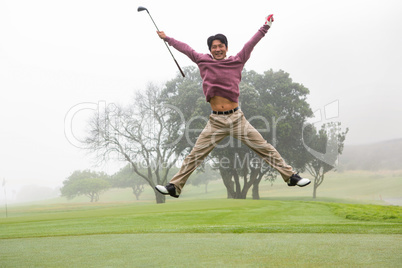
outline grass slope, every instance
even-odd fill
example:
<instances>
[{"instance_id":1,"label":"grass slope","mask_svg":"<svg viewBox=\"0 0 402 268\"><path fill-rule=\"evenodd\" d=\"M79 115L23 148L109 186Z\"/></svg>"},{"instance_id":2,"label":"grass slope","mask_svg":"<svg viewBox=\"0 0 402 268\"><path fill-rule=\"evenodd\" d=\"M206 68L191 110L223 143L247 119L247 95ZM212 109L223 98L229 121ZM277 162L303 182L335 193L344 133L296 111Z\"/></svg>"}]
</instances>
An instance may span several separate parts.
<instances>
[{"instance_id":1,"label":"grass slope","mask_svg":"<svg viewBox=\"0 0 402 268\"><path fill-rule=\"evenodd\" d=\"M0 226L0 238L12 238L98 234L145 233L361 233L398 234L402 233L401 207L387 206L310 202L295 201L243 200L213 199L215 200L195 200L167 203L162 205L150 204L138 206L133 204L119 205L104 204L92 205L78 205L62 207L53 205L38 207L29 207L20 211L20 216L2 219Z\"/></svg>"}]
</instances>

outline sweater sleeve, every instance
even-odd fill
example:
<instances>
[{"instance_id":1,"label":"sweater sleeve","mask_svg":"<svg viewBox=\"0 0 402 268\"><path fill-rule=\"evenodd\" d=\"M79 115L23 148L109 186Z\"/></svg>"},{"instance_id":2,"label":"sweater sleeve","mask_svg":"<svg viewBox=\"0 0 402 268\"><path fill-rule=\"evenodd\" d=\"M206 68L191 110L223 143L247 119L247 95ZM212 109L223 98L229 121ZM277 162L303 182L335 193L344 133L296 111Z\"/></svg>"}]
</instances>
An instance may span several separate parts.
<instances>
[{"instance_id":1,"label":"sweater sleeve","mask_svg":"<svg viewBox=\"0 0 402 268\"><path fill-rule=\"evenodd\" d=\"M267 25L263 25L252 38L246 43L242 49L237 55L244 63L250 58L251 53L258 42L264 37L267 32L269 28L269 26Z\"/></svg>"},{"instance_id":2,"label":"sweater sleeve","mask_svg":"<svg viewBox=\"0 0 402 268\"><path fill-rule=\"evenodd\" d=\"M188 45L187 44L174 39L175 38L167 37L166 36L165 40L169 45L174 47L175 49L188 56L193 62L197 63L202 54L198 53Z\"/></svg>"}]
</instances>

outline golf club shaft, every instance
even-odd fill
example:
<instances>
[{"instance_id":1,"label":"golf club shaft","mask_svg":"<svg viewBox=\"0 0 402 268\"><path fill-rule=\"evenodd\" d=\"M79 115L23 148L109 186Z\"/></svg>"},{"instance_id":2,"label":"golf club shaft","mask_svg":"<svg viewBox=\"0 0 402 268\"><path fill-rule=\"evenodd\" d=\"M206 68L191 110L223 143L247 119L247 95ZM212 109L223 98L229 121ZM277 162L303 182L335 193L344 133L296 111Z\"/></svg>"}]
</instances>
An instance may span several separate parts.
<instances>
[{"instance_id":1,"label":"golf club shaft","mask_svg":"<svg viewBox=\"0 0 402 268\"><path fill-rule=\"evenodd\" d=\"M173 59L177 66L179 70L183 77L185 77L185 75L180 66L176 60L174 56L166 42L164 40L164 43ZM148 10L146 10L148 14L156 28L158 32L160 31L155 22L150 14Z\"/></svg>"}]
</instances>

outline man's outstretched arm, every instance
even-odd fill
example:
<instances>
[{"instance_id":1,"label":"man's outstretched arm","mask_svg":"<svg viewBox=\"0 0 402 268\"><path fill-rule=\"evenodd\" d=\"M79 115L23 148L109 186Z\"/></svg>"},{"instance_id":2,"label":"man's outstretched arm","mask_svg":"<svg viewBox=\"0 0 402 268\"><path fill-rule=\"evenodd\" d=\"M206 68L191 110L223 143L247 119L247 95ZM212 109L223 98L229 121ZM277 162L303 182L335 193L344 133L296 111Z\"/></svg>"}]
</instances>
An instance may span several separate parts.
<instances>
[{"instance_id":1,"label":"man's outstretched arm","mask_svg":"<svg viewBox=\"0 0 402 268\"><path fill-rule=\"evenodd\" d=\"M198 53L188 45L173 38L167 36L164 32L165 31L157 31L158 36L166 42L171 46L172 46L177 50L188 56L193 62L197 63L199 61L198 60L202 54Z\"/></svg>"},{"instance_id":2,"label":"man's outstretched arm","mask_svg":"<svg viewBox=\"0 0 402 268\"><path fill-rule=\"evenodd\" d=\"M265 35L272 25L273 20L274 22L273 14L270 14L270 15L266 17L266 20L264 24L250 40L245 44L243 48L237 55L244 62L246 62L250 57L251 53L253 50L255 46Z\"/></svg>"}]
</instances>

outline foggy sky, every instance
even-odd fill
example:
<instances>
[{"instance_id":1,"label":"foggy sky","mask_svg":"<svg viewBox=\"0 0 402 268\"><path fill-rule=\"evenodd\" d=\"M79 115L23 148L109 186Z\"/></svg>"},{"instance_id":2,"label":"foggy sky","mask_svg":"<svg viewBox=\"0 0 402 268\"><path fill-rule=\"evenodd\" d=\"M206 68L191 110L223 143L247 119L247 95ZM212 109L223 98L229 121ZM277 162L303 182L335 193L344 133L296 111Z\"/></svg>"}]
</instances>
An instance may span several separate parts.
<instances>
[{"instance_id":1,"label":"foggy sky","mask_svg":"<svg viewBox=\"0 0 402 268\"><path fill-rule=\"evenodd\" d=\"M206 38L212 34L224 33L229 39L229 55L236 54L259 28L268 14L273 13L275 21L265 38L257 45L246 65L246 69L261 73L272 68L275 72L281 69L289 73L294 82L300 83L310 89L308 101L318 115L322 110L320 122L330 118L323 111L332 104L338 103L331 120L342 122L343 127L350 127L345 144L358 144L378 142L402 137L401 115L402 83L400 77L402 73L402 17L402 2L394 0L370 1L341 0L337 1L286 1L282 0L268 1L153 1L43 1L2 0L0 4L0 179L6 178L8 184L37 184L60 185L74 170L91 168L91 158L71 144L67 136L73 134L78 137L84 132L86 111L69 117L76 107L94 107L98 104L128 103L134 91L144 89L149 82L162 84L177 75L177 69L163 43L156 35L154 26L146 13L135 11L139 5L147 7L158 25L167 35L187 43L197 51L207 53ZM194 65L188 58L173 49L173 53L182 67ZM96 168L109 173L115 172L118 165L112 164ZM66 118L73 120L71 132L65 134Z\"/></svg>"}]
</instances>

